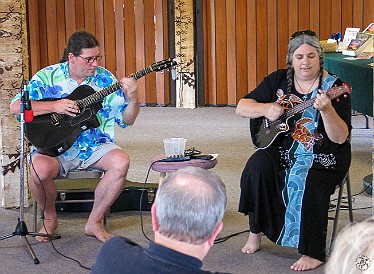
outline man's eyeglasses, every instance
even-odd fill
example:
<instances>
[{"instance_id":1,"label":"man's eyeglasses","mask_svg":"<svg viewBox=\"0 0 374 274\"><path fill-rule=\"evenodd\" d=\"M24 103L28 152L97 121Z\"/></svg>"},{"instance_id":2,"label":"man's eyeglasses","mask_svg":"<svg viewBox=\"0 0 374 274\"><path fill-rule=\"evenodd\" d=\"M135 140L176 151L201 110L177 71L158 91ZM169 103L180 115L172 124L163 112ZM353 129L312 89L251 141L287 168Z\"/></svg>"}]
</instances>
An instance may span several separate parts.
<instances>
[{"instance_id":1,"label":"man's eyeglasses","mask_svg":"<svg viewBox=\"0 0 374 274\"><path fill-rule=\"evenodd\" d=\"M102 56L100 55L95 56L97 57L83 57L79 55L77 56L83 59L88 63L91 64L96 61L100 61L102 58Z\"/></svg>"},{"instance_id":2,"label":"man's eyeglasses","mask_svg":"<svg viewBox=\"0 0 374 274\"><path fill-rule=\"evenodd\" d=\"M316 36L316 33L314 31L310 30L304 30L302 31L297 31L291 35L290 40L291 40L303 34L310 36Z\"/></svg>"}]
</instances>

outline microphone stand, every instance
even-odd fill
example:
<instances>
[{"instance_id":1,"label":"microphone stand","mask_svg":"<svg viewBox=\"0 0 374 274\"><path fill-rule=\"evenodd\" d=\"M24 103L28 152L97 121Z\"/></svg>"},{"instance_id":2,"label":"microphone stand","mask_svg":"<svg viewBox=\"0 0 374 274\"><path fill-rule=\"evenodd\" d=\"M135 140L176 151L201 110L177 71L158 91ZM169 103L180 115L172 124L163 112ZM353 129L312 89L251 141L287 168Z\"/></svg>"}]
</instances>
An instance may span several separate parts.
<instances>
[{"instance_id":1,"label":"microphone stand","mask_svg":"<svg viewBox=\"0 0 374 274\"><path fill-rule=\"evenodd\" d=\"M52 238L56 239L61 237L58 235L50 235L41 233L29 232L26 224L24 220L24 158L24 136L25 114L25 106L27 103L31 110L31 108L25 83L23 83L24 88L21 88L20 111L20 156L19 160L20 170L20 207L19 212L18 223L16 227L14 232L0 237L0 241L10 238L14 236L18 236L25 241L27 247L32 257L35 265L40 263L26 236L29 235L34 236L38 236Z\"/></svg>"}]
</instances>

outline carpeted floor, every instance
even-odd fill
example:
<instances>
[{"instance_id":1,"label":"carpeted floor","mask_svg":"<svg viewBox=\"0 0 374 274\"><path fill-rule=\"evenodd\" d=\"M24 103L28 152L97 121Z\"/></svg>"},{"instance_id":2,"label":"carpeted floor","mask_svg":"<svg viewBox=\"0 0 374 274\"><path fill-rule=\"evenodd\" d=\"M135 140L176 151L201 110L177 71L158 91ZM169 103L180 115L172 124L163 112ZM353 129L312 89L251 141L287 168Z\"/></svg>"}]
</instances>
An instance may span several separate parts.
<instances>
[{"instance_id":1,"label":"carpeted floor","mask_svg":"<svg viewBox=\"0 0 374 274\"><path fill-rule=\"evenodd\" d=\"M143 107L135 125L124 130L117 130L117 143L130 154L131 162L128 179L140 183L144 182L152 159L164 153L162 138L169 137L183 137L188 140L186 148L194 147L204 153L218 153L218 163L214 169L227 185L228 204L224 222L224 228L218 238L248 230L248 219L236 211L239 197L239 182L242 170L248 158L254 150L249 137L248 120L235 116L235 108L201 108L195 109L151 108ZM249 235L244 232L212 247L204 261L204 270L234 273L295 273L288 268L300 256L295 249L280 247L264 238L260 251L252 255L242 254L240 250ZM58 254L50 243L44 244L36 243L34 238L27 236L40 262L38 266L34 264L23 240L16 236L0 242L0 273L89 273L77 263ZM359 221L372 215L372 198L366 192L359 194L363 189L363 178L372 172L372 124L370 119L370 129L365 129L365 120L363 116L354 116L352 138L353 159L350 171L354 198L354 220ZM59 230L62 238L53 242L58 252L75 259L88 269L93 264L97 252L101 244L96 239L84 236L83 229L88 216L88 212L76 213L59 213ZM148 245L148 241L143 234L142 229L149 238L153 238L149 212L123 211L110 214L108 230L115 235L125 236L144 246ZM19 213L17 209L0 209L0 236L14 232ZM28 208L25 211L25 221L29 229L32 230L32 210ZM339 229L348 223L348 212L343 210L340 216ZM159 174L151 170L147 182L157 182ZM322 267L307 273L324 273ZM143 229L141 219L143 215ZM332 224L330 221L329 232Z\"/></svg>"}]
</instances>

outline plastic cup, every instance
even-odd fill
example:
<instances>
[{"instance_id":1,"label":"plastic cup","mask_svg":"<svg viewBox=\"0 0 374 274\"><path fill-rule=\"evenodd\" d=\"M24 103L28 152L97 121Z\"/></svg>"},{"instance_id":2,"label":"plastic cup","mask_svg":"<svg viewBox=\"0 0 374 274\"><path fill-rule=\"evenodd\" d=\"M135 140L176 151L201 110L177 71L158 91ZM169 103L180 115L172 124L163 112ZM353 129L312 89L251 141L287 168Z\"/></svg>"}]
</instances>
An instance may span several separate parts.
<instances>
[{"instance_id":1,"label":"plastic cup","mask_svg":"<svg viewBox=\"0 0 374 274\"><path fill-rule=\"evenodd\" d=\"M163 140L166 158L167 157L175 158L184 157L184 153L187 140L188 139L182 138L165 138Z\"/></svg>"}]
</instances>

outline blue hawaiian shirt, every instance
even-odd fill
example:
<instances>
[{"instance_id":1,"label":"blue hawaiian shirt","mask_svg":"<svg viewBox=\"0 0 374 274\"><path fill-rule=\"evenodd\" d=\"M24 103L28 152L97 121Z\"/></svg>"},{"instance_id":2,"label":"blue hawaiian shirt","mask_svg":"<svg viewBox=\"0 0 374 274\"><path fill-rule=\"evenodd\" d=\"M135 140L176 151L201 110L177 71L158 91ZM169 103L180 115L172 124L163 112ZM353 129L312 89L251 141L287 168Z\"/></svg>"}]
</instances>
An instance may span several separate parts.
<instances>
[{"instance_id":1,"label":"blue hawaiian shirt","mask_svg":"<svg viewBox=\"0 0 374 274\"><path fill-rule=\"evenodd\" d=\"M114 127L115 123L124 128L128 126L123 122L122 115L127 106L128 102L127 97L121 88L103 98L102 107L96 115L100 123L100 127L88 129L81 134L74 143L62 156L67 160L71 160L77 157L83 161L90 157L95 149L101 144L109 142L115 142L114 133ZM69 77L68 66L68 62L64 62L46 67L35 74L29 82L28 87L29 95L31 100L40 100L46 98L63 98L69 95L78 87L78 83ZM98 67L94 75L87 78L81 85L90 85L96 92L109 86L117 81L114 75L103 67ZM20 98L20 93L13 98L12 102Z\"/></svg>"}]
</instances>

